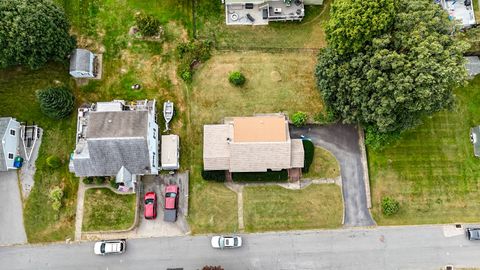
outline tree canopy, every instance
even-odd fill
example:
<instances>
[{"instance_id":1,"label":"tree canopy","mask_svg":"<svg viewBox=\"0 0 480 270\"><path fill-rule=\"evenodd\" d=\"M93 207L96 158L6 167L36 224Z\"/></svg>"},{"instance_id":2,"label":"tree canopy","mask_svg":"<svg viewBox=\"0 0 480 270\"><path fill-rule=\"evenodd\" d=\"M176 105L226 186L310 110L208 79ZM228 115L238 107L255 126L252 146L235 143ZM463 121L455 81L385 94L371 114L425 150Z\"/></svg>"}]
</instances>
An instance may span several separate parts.
<instances>
[{"instance_id":1,"label":"tree canopy","mask_svg":"<svg viewBox=\"0 0 480 270\"><path fill-rule=\"evenodd\" d=\"M332 4L330 12L330 18L326 28L327 39L330 46L336 49L341 53L348 52L356 52L362 49L366 45L370 43L372 38L382 33L392 25L395 11L394 0L377 0L373 1L357 0L335 0Z\"/></svg>"},{"instance_id":2,"label":"tree canopy","mask_svg":"<svg viewBox=\"0 0 480 270\"><path fill-rule=\"evenodd\" d=\"M75 98L71 91L65 87L50 87L45 89L39 90L36 92L36 96L41 108L42 112L49 117L55 119L61 119L67 117L73 111Z\"/></svg>"},{"instance_id":3,"label":"tree canopy","mask_svg":"<svg viewBox=\"0 0 480 270\"><path fill-rule=\"evenodd\" d=\"M360 123L370 131L380 133L398 133L417 124L421 117L451 107L454 101L452 89L464 82L466 76L463 55L467 45L454 39L451 35L454 25L440 6L428 0L411 1L407 0L398 0L391 27L373 37L364 48L354 53L345 53L335 45L330 45L320 53L316 73L320 90L329 109L346 123Z\"/></svg>"},{"instance_id":4,"label":"tree canopy","mask_svg":"<svg viewBox=\"0 0 480 270\"><path fill-rule=\"evenodd\" d=\"M75 46L75 39L69 35L70 26L62 9L49 0L2 0L0 3L0 68L15 65L25 65L33 69L39 68L49 60L58 61L65 59Z\"/></svg>"}]
</instances>

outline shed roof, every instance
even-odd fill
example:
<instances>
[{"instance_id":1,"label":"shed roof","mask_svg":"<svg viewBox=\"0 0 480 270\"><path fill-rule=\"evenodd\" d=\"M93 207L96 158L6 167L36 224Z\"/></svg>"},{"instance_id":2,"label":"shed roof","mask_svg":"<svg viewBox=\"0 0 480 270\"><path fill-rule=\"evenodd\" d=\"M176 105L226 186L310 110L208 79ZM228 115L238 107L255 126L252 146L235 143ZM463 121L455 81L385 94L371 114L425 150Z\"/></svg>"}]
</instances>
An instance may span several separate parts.
<instances>
[{"instance_id":1,"label":"shed roof","mask_svg":"<svg viewBox=\"0 0 480 270\"><path fill-rule=\"evenodd\" d=\"M469 56L465 57L466 60L465 67L469 76L474 76L480 73L480 60L478 56Z\"/></svg>"},{"instance_id":2,"label":"shed roof","mask_svg":"<svg viewBox=\"0 0 480 270\"><path fill-rule=\"evenodd\" d=\"M162 167L169 169L170 168L174 168L174 167L178 168L178 155L179 139L178 135L172 135L162 135L161 140L161 163Z\"/></svg>"},{"instance_id":3,"label":"shed roof","mask_svg":"<svg viewBox=\"0 0 480 270\"><path fill-rule=\"evenodd\" d=\"M87 130L86 135L87 138L109 138L146 137L148 130L148 111L113 111L103 112L93 111L89 113Z\"/></svg>"},{"instance_id":4,"label":"shed roof","mask_svg":"<svg viewBox=\"0 0 480 270\"><path fill-rule=\"evenodd\" d=\"M474 154L476 157L480 157L480 126L476 126L471 129L471 138L474 148Z\"/></svg>"},{"instance_id":5,"label":"shed roof","mask_svg":"<svg viewBox=\"0 0 480 270\"><path fill-rule=\"evenodd\" d=\"M93 53L88 50L84 49L80 49L78 48L73 51L73 52L70 59L70 71L79 71L92 72L92 71L90 67L90 60L93 54Z\"/></svg>"}]
</instances>

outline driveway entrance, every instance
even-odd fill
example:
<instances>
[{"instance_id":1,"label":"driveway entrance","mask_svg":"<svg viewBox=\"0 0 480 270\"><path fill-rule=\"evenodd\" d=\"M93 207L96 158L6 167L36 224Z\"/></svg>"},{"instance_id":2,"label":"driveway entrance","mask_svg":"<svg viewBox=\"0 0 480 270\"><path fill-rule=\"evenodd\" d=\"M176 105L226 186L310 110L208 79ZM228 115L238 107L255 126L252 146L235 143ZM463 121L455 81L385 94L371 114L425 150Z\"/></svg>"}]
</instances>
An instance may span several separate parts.
<instances>
[{"instance_id":1,"label":"driveway entrance","mask_svg":"<svg viewBox=\"0 0 480 270\"><path fill-rule=\"evenodd\" d=\"M9 245L26 243L27 239L23 222L23 211L17 176L17 171L13 170L5 172L0 172L0 245Z\"/></svg>"}]
</instances>

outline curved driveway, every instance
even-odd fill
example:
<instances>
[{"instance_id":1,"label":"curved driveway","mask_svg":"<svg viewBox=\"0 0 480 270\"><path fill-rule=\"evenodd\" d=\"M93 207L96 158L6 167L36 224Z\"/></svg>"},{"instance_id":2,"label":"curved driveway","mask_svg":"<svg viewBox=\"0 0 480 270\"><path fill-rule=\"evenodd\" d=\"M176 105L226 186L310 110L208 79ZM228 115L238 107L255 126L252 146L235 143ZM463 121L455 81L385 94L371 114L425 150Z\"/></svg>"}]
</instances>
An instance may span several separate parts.
<instances>
[{"instance_id":1,"label":"curved driveway","mask_svg":"<svg viewBox=\"0 0 480 270\"><path fill-rule=\"evenodd\" d=\"M315 145L320 146L330 151L338 160L341 168L342 186L345 207L344 222L344 226L371 226L375 224L367 207L365 185L364 172L361 158L362 156L359 143L359 134L356 126L340 124L333 124L328 126L310 125L300 128L292 127L290 133L292 138L298 138L302 135L312 140Z\"/></svg>"}]
</instances>

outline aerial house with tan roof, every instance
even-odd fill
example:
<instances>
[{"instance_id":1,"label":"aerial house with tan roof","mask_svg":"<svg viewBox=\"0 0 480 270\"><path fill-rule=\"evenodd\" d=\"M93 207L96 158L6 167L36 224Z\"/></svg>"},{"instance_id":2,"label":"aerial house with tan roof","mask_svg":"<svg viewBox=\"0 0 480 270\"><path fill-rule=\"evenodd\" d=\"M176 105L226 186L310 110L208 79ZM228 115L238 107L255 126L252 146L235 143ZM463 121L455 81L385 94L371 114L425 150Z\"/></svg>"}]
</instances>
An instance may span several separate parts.
<instances>
[{"instance_id":1,"label":"aerial house with tan roof","mask_svg":"<svg viewBox=\"0 0 480 270\"><path fill-rule=\"evenodd\" d=\"M227 178L231 178L231 173L240 172L260 172L288 170L290 179L297 180L301 177L301 170L304 166L304 151L301 139L291 139L289 132L288 121L284 114L270 114L268 115L258 115L251 117L241 117L225 118L223 124L205 125L204 130L203 156L204 170L209 171L225 170L227 173Z\"/></svg>"}]
</instances>

